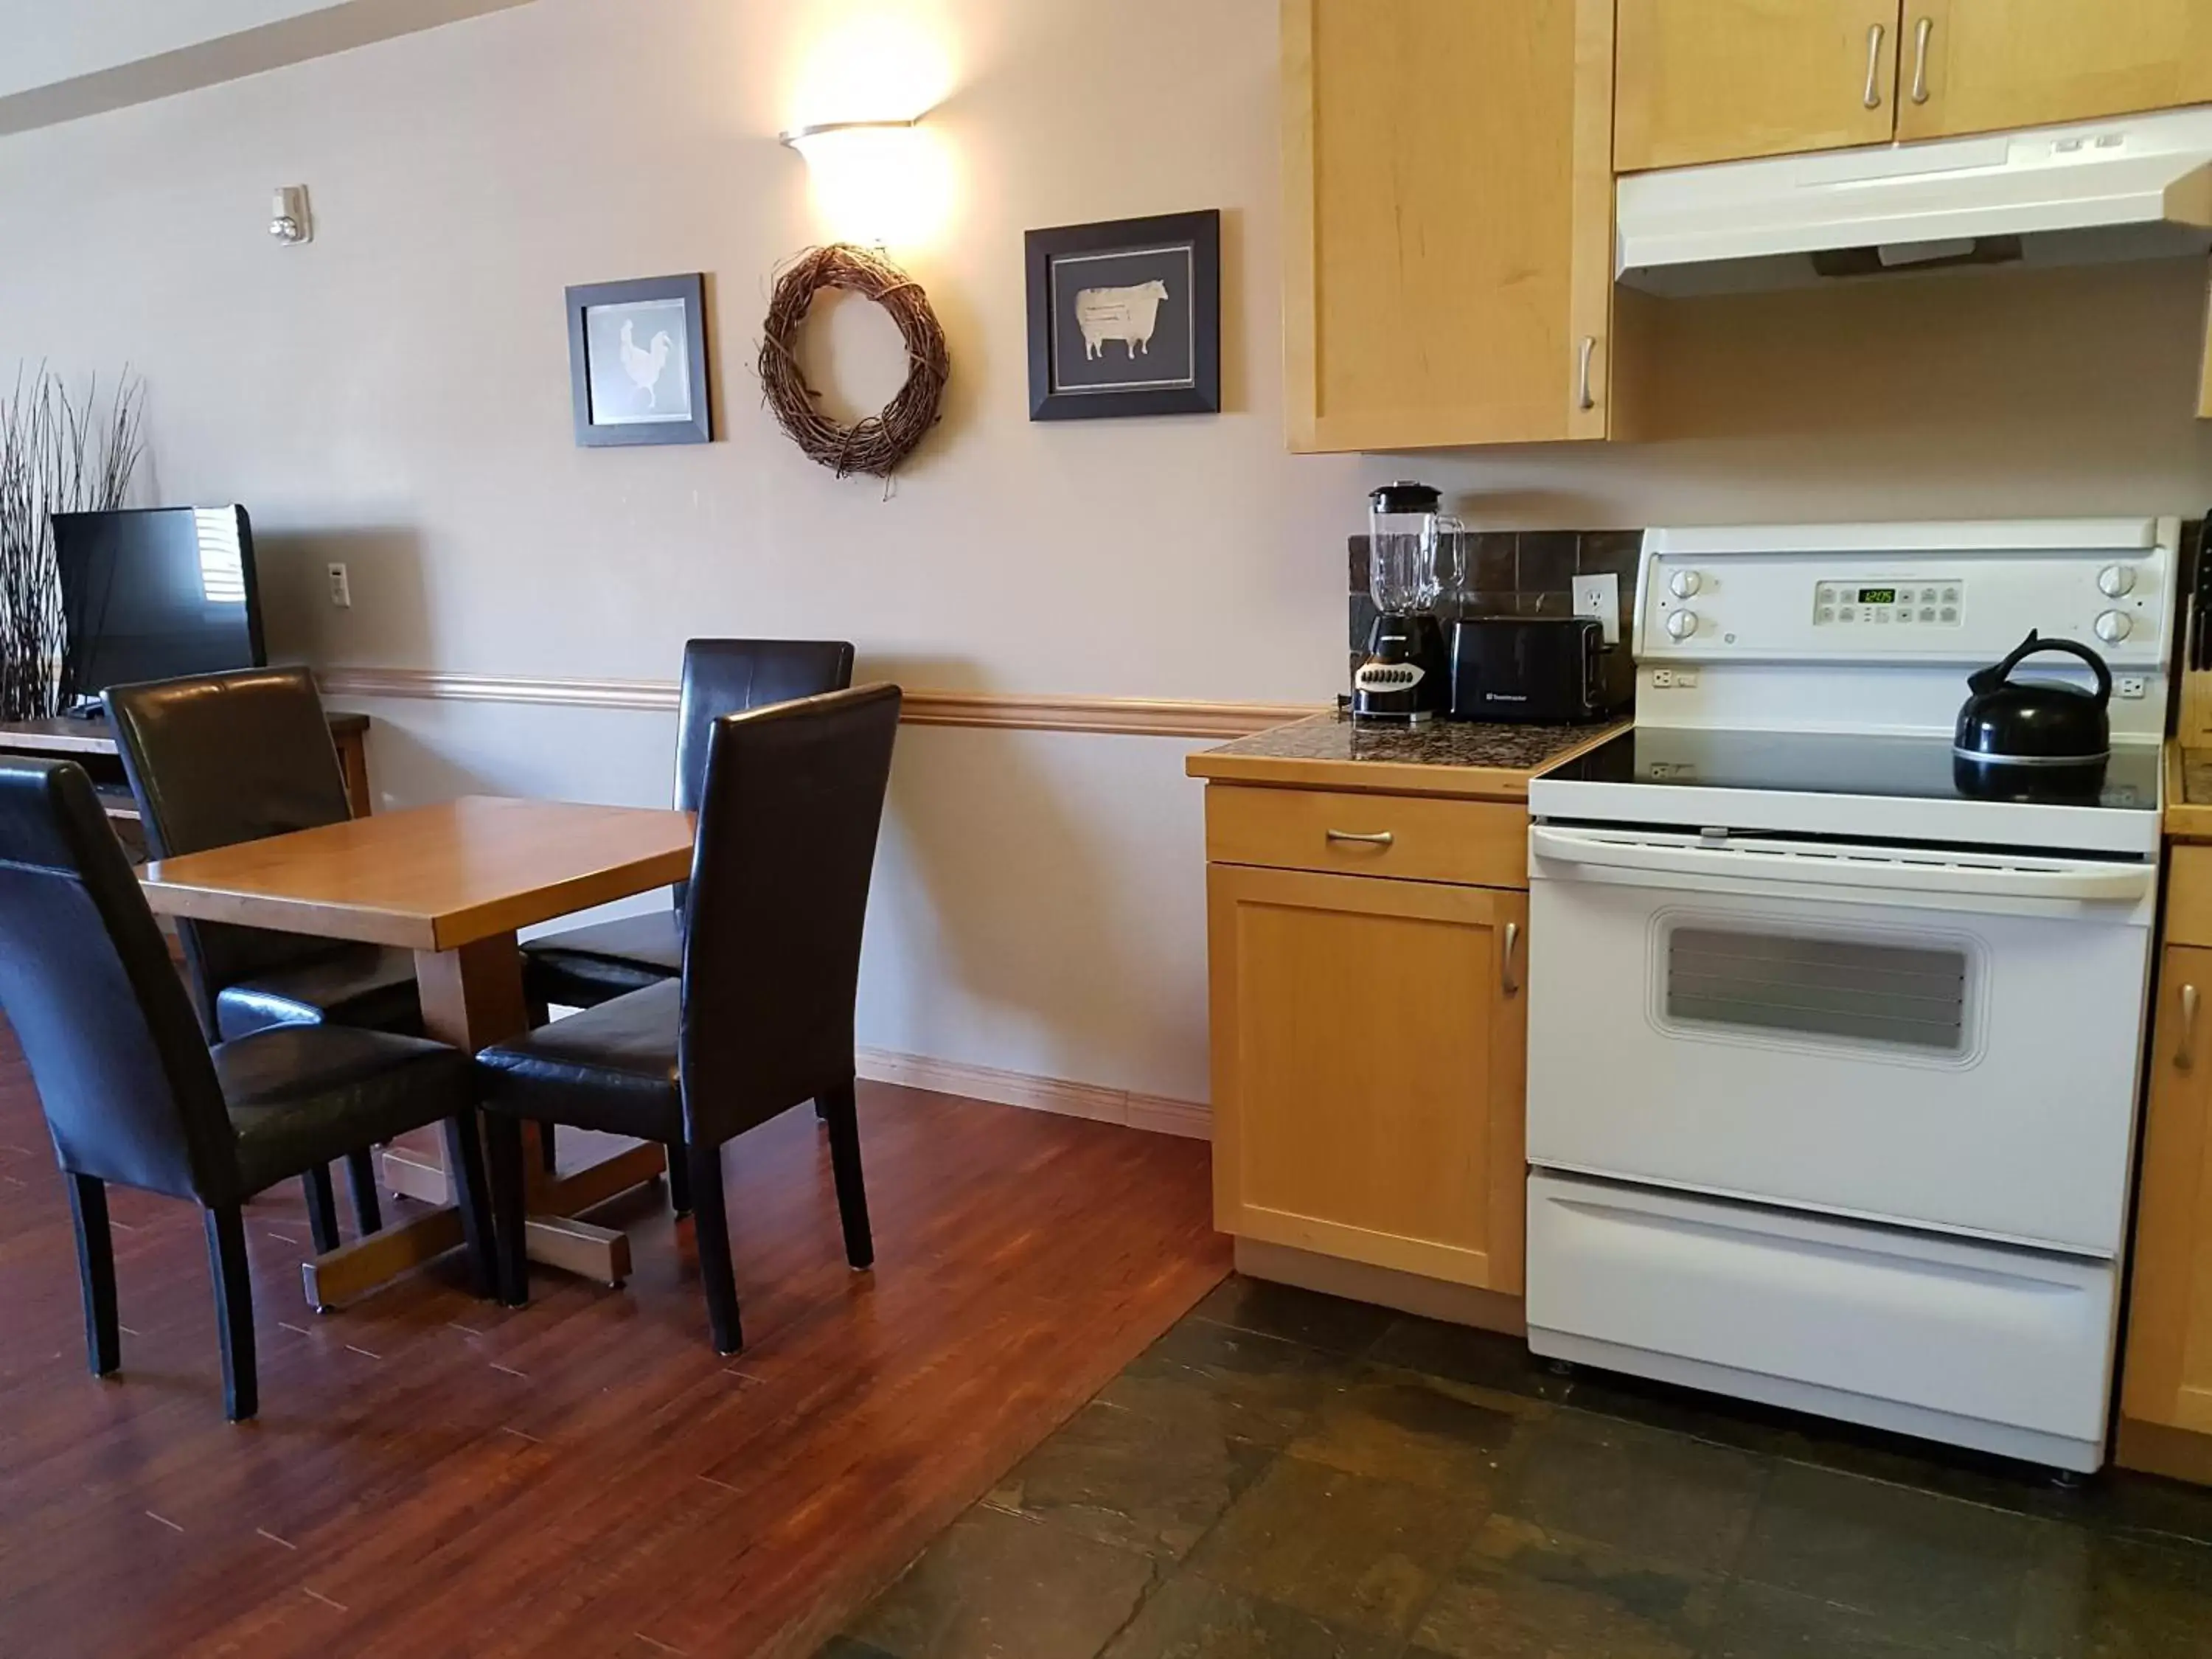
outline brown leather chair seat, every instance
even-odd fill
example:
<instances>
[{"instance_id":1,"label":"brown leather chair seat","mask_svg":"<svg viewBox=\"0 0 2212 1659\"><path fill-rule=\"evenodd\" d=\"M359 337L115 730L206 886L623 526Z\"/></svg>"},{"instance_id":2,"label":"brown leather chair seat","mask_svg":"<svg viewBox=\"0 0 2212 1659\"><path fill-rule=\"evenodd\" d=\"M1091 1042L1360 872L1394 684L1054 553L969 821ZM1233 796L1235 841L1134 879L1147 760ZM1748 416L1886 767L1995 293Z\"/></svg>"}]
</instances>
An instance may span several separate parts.
<instances>
[{"instance_id":1,"label":"brown leather chair seat","mask_svg":"<svg viewBox=\"0 0 2212 1659\"><path fill-rule=\"evenodd\" d=\"M682 1210L687 1187L714 1340L718 1352L736 1352L742 1337L722 1188L720 1147L785 1110L813 1100L824 1120L848 1263L858 1271L874 1260L860 1163L855 1097L854 1007L867 896L900 708L899 689L881 684L776 704L713 722L683 925L688 942L679 978L631 992L483 1050L477 1058L501 1249L501 1296L516 1306L527 1297L522 1243L522 1120L580 1126L665 1141L671 1148L672 1194Z\"/></svg>"},{"instance_id":2,"label":"brown leather chair seat","mask_svg":"<svg viewBox=\"0 0 2212 1659\"><path fill-rule=\"evenodd\" d=\"M854 647L846 641L762 639L697 639L686 642L683 661L675 799L678 810L698 810L712 726L721 716L850 687ZM524 943L526 993L538 1024L550 1006L586 1008L681 973L683 894L679 887L672 908L658 914L618 918L537 937Z\"/></svg>"},{"instance_id":3,"label":"brown leather chair seat","mask_svg":"<svg viewBox=\"0 0 2212 1659\"><path fill-rule=\"evenodd\" d=\"M489 1212L468 1060L455 1050L422 1039L332 1025L284 1025L209 1047L149 908L82 769L67 761L0 763L0 1003L27 1060L70 1192L79 1256L91 1370L104 1376L120 1366L120 1330L105 1188L111 1182L200 1204L216 1276L227 1413L234 1420L255 1415L258 1399L250 1278L240 1206L257 1193L362 1146L442 1121L479 1294L489 1292L493 1265Z\"/></svg>"}]
</instances>

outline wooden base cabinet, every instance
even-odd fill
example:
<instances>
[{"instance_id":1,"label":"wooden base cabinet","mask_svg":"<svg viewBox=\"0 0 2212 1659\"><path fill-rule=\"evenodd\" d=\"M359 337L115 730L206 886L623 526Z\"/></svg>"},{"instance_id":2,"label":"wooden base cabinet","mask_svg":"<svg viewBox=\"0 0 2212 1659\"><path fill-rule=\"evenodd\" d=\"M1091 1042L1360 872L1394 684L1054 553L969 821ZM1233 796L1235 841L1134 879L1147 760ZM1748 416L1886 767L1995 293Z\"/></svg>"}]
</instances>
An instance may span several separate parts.
<instances>
[{"instance_id":1,"label":"wooden base cabinet","mask_svg":"<svg viewBox=\"0 0 2212 1659\"><path fill-rule=\"evenodd\" d=\"M2212 1480L2212 947L2173 943L2163 951L2154 1020L2122 1386L2118 1461L2198 1480ZM2176 906L2183 860L2200 849L2176 849L2176 878L2168 891L2169 930L2187 925Z\"/></svg>"},{"instance_id":2,"label":"wooden base cabinet","mask_svg":"<svg viewBox=\"0 0 2212 1659\"><path fill-rule=\"evenodd\" d=\"M1516 1296L1522 1287L1526 894L1516 890L1212 862L1208 872L1216 1225L1237 1236Z\"/></svg>"}]
</instances>

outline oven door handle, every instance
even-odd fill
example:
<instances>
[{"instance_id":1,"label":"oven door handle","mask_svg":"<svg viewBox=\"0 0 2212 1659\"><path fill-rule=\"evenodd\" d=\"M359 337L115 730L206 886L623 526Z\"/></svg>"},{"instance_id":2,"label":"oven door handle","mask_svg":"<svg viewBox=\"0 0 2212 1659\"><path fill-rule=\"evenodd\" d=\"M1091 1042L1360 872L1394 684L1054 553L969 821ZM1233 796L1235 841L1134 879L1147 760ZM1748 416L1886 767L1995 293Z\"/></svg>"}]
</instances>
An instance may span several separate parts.
<instances>
[{"instance_id":1,"label":"oven door handle","mask_svg":"<svg viewBox=\"0 0 2212 1659\"><path fill-rule=\"evenodd\" d=\"M1733 848L1657 844L1628 841L1539 824L1531 828L1531 854L1556 862L1722 879L1742 879L1893 890L1931 891L1982 897L2135 902L2148 892L2153 876L2149 866L2123 865L2045 870L1915 862L1882 858L1757 853Z\"/></svg>"}]
</instances>

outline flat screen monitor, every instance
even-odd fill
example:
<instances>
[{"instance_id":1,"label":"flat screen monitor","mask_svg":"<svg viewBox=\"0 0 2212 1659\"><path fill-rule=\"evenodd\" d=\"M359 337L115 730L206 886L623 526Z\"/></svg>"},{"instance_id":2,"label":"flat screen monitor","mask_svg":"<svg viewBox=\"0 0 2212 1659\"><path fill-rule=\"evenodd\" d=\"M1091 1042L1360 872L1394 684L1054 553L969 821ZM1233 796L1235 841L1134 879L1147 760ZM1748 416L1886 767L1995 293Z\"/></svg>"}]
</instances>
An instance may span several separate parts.
<instances>
[{"instance_id":1,"label":"flat screen monitor","mask_svg":"<svg viewBox=\"0 0 2212 1659\"><path fill-rule=\"evenodd\" d=\"M179 507L58 514L52 520L66 632L63 689L64 705L96 698L110 686L262 665L265 660L250 526L246 510L235 505L209 508Z\"/></svg>"}]
</instances>

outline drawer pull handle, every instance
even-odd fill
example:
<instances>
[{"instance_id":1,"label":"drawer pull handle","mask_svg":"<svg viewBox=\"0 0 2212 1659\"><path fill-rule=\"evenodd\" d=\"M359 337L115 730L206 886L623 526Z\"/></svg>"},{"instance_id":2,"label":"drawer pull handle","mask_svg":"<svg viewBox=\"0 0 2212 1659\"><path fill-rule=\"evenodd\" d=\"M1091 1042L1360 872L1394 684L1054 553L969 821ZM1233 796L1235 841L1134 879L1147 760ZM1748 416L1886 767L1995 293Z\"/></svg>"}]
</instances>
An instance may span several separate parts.
<instances>
[{"instance_id":1,"label":"drawer pull handle","mask_svg":"<svg viewBox=\"0 0 2212 1659\"><path fill-rule=\"evenodd\" d=\"M1878 22L1869 26L1868 35L1868 56L1865 86L1863 95L1863 106L1869 110L1880 108L1882 100L1878 76L1881 58L1881 48L1884 33L1883 26Z\"/></svg>"},{"instance_id":2,"label":"drawer pull handle","mask_svg":"<svg viewBox=\"0 0 2212 1659\"><path fill-rule=\"evenodd\" d=\"M2180 997L2182 1028L2174 1054L2174 1067L2184 1072L2193 1070L2194 1062L2195 1030L2200 994L2196 985L2184 983Z\"/></svg>"},{"instance_id":3,"label":"drawer pull handle","mask_svg":"<svg viewBox=\"0 0 2212 1659\"><path fill-rule=\"evenodd\" d=\"M1521 990L1521 981L1514 971L1514 962L1520 931L1519 924L1509 921L1504 926L1501 981L1504 994L1511 997Z\"/></svg>"},{"instance_id":4,"label":"drawer pull handle","mask_svg":"<svg viewBox=\"0 0 2212 1659\"><path fill-rule=\"evenodd\" d=\"M1393 846L1395 837L1391 832L1360 833L1329 829L1325 831L1326 839L1332 842L1348 842L1386 848Z\"/></svg>"},{"instance_id":5,"label":"drawer pull handle","mask_svg":"<svg viewBox=\"0 0 2212 1659\"><path fill-rule=\"evenodd\" d=\"M1916 29L1916 53L1915 70L1911 88L1911 101L1917 105L1924 105L1929 100L1928 67L1929 41L1935 24L1932 17L1923 16L1917 20Z\"/></svg>"}]
</instances>

